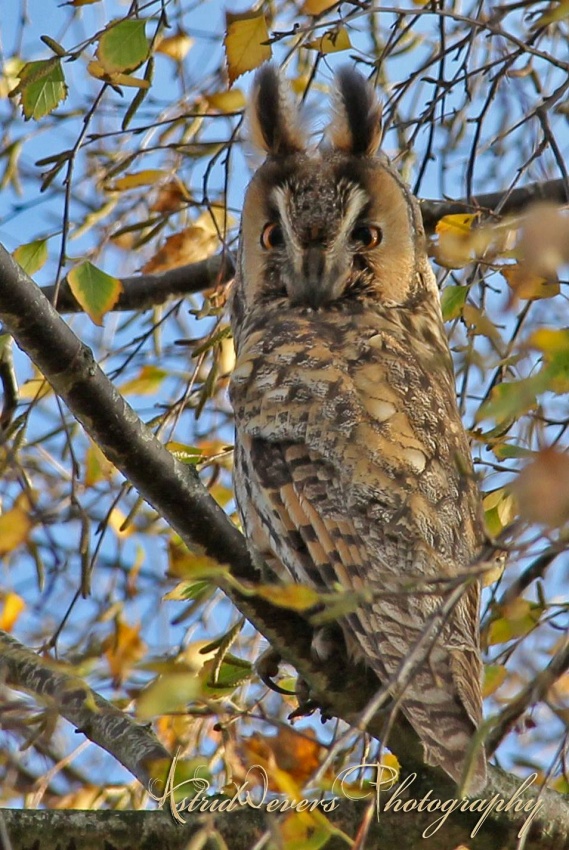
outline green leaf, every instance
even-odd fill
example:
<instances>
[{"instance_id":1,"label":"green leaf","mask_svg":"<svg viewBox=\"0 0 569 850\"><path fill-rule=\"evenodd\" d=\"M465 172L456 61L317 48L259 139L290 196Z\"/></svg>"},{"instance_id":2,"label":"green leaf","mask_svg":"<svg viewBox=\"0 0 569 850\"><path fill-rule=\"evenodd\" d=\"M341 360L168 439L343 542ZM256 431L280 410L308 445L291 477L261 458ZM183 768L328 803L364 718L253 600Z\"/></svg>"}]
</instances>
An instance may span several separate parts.
<instances>
[{"instance_id":1,"label":"green leaf","mask_svg":"<svg viewBox=\"0 0 569 850\"><path fill-rule=\"evenodd\" d=\"M499 424L514 420L521 414L536 406L537 395L548 389L549 381L543 370L530 378L499 384L493 388L489 399L481 406L476 415L477 421L485 419L493 419Z\"/></svg>"},{"instance_id":2,"label":"green leaf","mask_svg":"<svg viewBox=\"0 0 569 850\"><path fill-rule=\"evenodd\" d=\"M101 325L103 316L112 308L118 299L123 289L120 280L105 273L89 262L85 261L70 271L68 275L68 281L71 291L78 302L95 324Z\"/></svg>"},{"instance_id":3,"label":"green leaf","mask_svg":"<svg viewBox=\"0 0 569 850\"><path fill-rule=\"evenodd\" d=\"M441 307L444 321L446 322L459 317L462 313L468 291L467 286L446 286L442 292L441 301Z\"/></svg>"},{"instance_id":4,"label":"green leaf","mask_svg":"<svg viewBox=\"0 0 569 850\"><path fill-rule=\"evenodd\" d=\"M215 660L207 661L204 665L201 676L203 684L202 694L208 697L223 696L225 691L234 689L252 677L253 668L250 662L227 653L219 668Z\"/></svg>"},{"instance_id":5,"label":"green leaf","mask_svg":"<svg viewBox=\"0 0 569 850\"><path fill-rule=\"evenodd\" d=\"M149 47L145 31L146 22L143 18L134 20L123 20L109 24L99 39L96 55L100 63L109 74L134 70L144 62L148 55Z\"/></svg>"},{"instance_id":6,"label":"green leaf","mask_svg":"<svg viewBox=\"0 0 569 850\"><path fill-rule=\"evenodd\" d=\"M535 453L534 451L512 443L503 442L492 446L492 451L497 458L501 460L523 458L532 457Z\"/></svg>"},{"instance_id":7,"label":"green leaf","mask_svg":"<svg viewBox=\"0 0 569 850\"><path fill-rule=\"evenodd\" d=\"M13 253L14 258L28 275L32 275L45 265L48 256L47 245L47 240L36 240L18 247Z\"/></svg>"},{"instance_id":8,"label":"green leaf","mask_svg":"<svg viewBox=\"0 0 569 850\"><path fill-rule=\"evenodd\" d=\"M19 74L19 83L10 93L10 97L20 94L22 110L26 120L32 118L36 120L53 111L59 103L67 98L67 88L60 60L57 56L49 59L28 63L22 68Z\"/></svg>"}]
</instances>

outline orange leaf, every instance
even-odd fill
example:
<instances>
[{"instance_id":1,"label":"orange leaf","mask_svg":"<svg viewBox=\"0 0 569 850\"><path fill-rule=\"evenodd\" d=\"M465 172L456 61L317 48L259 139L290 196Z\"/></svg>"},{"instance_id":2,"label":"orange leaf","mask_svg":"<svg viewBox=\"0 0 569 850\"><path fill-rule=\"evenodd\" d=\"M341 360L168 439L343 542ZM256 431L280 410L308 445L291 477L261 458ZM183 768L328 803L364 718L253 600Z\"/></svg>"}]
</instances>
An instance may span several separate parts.
<instances>
[{"instance_id":1,"label":"orange leaf","mask_svg":"<svg viewBox=\"0 0 569 850\"><path fill-rule=\"evenodd\" d=\"M217 235L203 227L191 226L177 233L168 238L164 244L158 251L144 266L142 270L145 273L154 273L196 262L205 259L214 253L219 243Z\"/></svg>"},{"instance_id":2,"label":"orange leaf","mask_svg":"<svg viewBox=\"0 0 569 850\"><path fill-rule=\"evenodd\" d=\"M114 634L105 639L103 646L109 667L115 683L120 683L126 676L134 664L143 657L146 651L146 644L140 639L140 625L131 626L117 619Z\"/></svg>"}]
</instances>

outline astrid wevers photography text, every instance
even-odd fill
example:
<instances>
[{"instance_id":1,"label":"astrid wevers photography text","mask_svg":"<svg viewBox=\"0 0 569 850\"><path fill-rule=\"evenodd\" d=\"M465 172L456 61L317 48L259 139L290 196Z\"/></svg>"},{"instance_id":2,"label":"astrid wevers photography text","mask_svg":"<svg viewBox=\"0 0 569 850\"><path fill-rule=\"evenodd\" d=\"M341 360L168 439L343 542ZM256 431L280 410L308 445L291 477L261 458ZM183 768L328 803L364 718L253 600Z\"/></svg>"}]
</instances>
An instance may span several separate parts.
<instances>
[{"instance_id":1,"label":"astrid wevers photography text","mask_svg":"<svg viewBox=\"0 0 569 850\"><path fill-rule=\"evenodd\" d=\"M337 776L332 789L339 795L321 800L303 798L294 800L284 796L276 797L271 793L268 772L260 765L250 766L241 784L234 783L235 791L232 796L208 796L210 785L207 779L197 775L178 784L173 784L177 757L171 764L164 791L160 796L149 793L162 806L167 805L176 821L185 823L183 812L229 812L245 807L271 812L312 811L318 809L326 813L332 812L340 806L343 799L361 799L366 796L359 791L357 797L351 795L354 788L350 781L360 771L374 771L376 778L368 784L375 789L378 817L382 812L393 811L404 815L413 811L433 813L434 817L421 835L426 839L437 832L453 812L477 813L481 815L470 833L472 838L476 835L492 812L511 811L526 815L517 836L523 838L542 805L538 798L524 799L522 795L536 780L537 774L532 774L523 781L509 799L498 794L485 798L453 798L442 800L433 796L431 790L419 798L412 797L412 787L417 775L412 773L396 786L390 787L398 772L392 767L378 763L361 764L347 769ZM182 788L189 794L182 799L177 799ZM389 787L389 797L385 798Z\"/></svg>"}]
</instances>

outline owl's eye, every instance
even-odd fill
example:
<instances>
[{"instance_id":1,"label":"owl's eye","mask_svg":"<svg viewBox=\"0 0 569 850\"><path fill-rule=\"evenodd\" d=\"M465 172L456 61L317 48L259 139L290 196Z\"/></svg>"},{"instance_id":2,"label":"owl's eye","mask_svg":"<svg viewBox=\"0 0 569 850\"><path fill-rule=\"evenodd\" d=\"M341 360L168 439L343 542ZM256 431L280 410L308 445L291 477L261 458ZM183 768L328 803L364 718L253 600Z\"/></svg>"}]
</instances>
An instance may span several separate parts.
<instances>
[{"instance_id":1,"label":"owl's eye","mask_svg":"<svg viewBox=\"0 0 569 850\"><path fill-rule=\"evenodd\" d=\"M273 222L265 225L262 232L260 241L262 246L265 250L275 249L284 245L284 238L282 228L277 224Z\"/></svg>"},{"instance_id":2,"label":"owl's eye","mask_svg":"<svg viewBox=\"0 0 569 850\"><path fill-rule=\"evenodd\" d=\"M379 227L372 225L357 225L353 230L351 236L353 241L357 243L361 249L369 250L379 245L382 240L383 235L381 230Z\"/></svg>"}]
</instances>

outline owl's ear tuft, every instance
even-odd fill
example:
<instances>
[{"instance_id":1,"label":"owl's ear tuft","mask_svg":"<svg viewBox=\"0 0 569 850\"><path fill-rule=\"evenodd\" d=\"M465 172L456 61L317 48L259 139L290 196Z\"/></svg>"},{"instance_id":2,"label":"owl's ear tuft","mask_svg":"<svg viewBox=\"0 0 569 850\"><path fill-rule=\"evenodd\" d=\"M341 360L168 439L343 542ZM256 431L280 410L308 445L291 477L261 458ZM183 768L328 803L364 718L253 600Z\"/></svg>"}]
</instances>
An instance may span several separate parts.
<instances>
[{"instance_id":1,"label":"owl's ear tuft","mask_svg":"<svg viewBox=\"0 0 569 850\"><path fill-rule=\"evenodd\" d=\"M352 154L372 156L377 152L381 139L381 108L373 87L362 75L350 68L344 67L337 74L335 80L336 87L333 98L334 117L327 130L327 136L333 148Z\"/></svg>"},{"instance_id":2,"label":"owl's ear tuft","mask_svg":"<svg viewBox=\"0 0 569 850\"><path fill-rule=\"evenodd\" d=\"M298 106L294 101L289 87L273 64L268 64L257 73L253 87L248 112L249 132L252 142L270 155L283 156L305 150L306 138L302 125Z\"/></svg>"}]
</instances>

